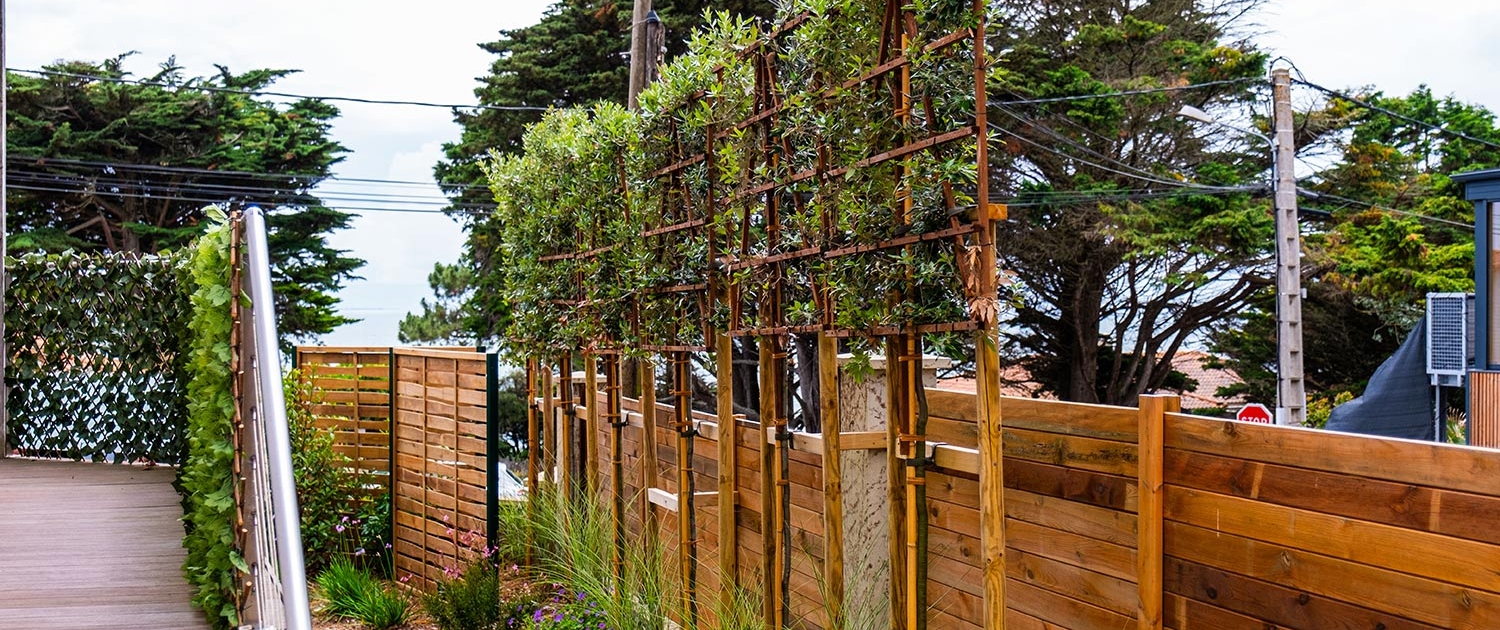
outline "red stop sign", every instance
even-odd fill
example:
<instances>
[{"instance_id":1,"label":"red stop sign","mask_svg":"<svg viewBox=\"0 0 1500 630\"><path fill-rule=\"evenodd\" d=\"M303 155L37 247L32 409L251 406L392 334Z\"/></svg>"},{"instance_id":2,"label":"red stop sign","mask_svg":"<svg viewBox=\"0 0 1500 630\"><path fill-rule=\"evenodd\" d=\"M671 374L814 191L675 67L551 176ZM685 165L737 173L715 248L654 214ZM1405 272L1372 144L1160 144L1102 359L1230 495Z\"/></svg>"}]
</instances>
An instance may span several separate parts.
<instances>
[{"instance_id":1,"label":"red stop sign","mask_svg":"<svg viewBox=\"0 0 1500 630\"><path fill-rule=\"evenodd\" d=\"M1235 418L1240 421L1270 424L1274 423L1274 417L1271 411L1265 405L1257 403L1249 403L1240 409Z\"/></svg>"}]
</instances>

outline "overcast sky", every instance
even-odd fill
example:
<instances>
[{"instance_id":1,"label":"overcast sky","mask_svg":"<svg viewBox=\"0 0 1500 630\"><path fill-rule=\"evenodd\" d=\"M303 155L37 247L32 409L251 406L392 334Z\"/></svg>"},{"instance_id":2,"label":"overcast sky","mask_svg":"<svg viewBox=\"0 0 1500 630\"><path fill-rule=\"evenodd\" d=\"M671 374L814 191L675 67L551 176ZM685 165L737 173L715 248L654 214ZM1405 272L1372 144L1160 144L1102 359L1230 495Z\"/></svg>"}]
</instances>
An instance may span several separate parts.
<instances>
[{"instance_id":1,"label":"overcast sky","mask_svg":"<svg viewBox=\"0 0 1500 630\"><path fill-rule=\"evenodd\" d=\"M126 67L139 75L148 75L171 54L193 75L212 74L216 62L239 72L255 68L295 68L303 71L276 84L282 92L448 103L473 103L474 78L484 75L492 58L475 44L495 40L498 30L535 23L549 0L428 0L418 3L377 0L225 1L203 0L6 0L7 61L10 68L31 69L58 59L99 60L129 51L141 52ZM1256 39L1264 48L1291 59L1310 81L1337 88L1373 85L1397 95L1426 83L1437 93L1500 109L1500 2L1475 0L1274 0L1254 18ZM429 293L425 278L435 261L452 262L459 254L462 236L454 223L442 215L363 211L350 230L334 235L333 244L369 261L358 280L341 293L344 313L365 320L325 336L328 345L387 345L395 343L396 322ZM350 178L429 181L442 144L459 134L445 109L339 103L342 113L332 136L352 151L335 173ZM348 205L432 210L440 206L436 186L376 188L351 182L332 182L323 187L329 193L385 193L431 197L396 206L363 202Z\"/></svg>"}]
</instances>

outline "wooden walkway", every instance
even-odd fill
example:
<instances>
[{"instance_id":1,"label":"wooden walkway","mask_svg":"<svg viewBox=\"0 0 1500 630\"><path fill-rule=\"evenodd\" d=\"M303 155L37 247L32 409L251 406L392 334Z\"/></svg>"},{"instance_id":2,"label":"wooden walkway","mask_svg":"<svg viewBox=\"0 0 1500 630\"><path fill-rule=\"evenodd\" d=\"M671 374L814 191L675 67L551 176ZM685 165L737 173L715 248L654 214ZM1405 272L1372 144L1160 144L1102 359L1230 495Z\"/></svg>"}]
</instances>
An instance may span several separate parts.
<instances>
[{"instance_id":1,"label":"wooden walkway","mask_svg":"<svg viewBox=\"0 0 1500 630\"><path fill-rule=\"evenodd\" d=\"M146 469L132 466L0 459L0 630L137 628L202 630L208 628L203 613L190 605L191 590L181 573L184 556L180 498L171 485L176 472L169 468Z\"/></svg>"}]
</instances>

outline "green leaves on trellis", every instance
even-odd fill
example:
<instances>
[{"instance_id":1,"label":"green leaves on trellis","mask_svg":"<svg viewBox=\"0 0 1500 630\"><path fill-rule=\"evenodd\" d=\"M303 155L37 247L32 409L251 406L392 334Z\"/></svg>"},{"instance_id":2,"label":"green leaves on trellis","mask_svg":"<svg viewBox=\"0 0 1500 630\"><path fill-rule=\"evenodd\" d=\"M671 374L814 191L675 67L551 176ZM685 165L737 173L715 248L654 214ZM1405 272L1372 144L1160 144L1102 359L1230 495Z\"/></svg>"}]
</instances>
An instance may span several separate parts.
<instances>
[{"instance_id":1,"label":"green leaves on trellis","mask_svg":"<svg viewBox=\"0 0 1500 630\"><path fill-rule=\"evenodd\" d=\"M837 257L801 256L771 267L741 267L731 272L725 264L815 248L825 251L943 230L975 212L976 144L971 140L944 144L876 164L870 159L912 142L974 125L974 44L963 33L977 22L970 3L953 0L921 0L906 7L915 12L918 31L905 50L882 49L885 0L792 0L782 4L781 22L807 15L797 28L775 36L744 20L717 14L639 98L641 109L633 114L612 105L553 111L525 134L523 155L493 157L487 172L497 200L506 301L513 307L509 341L522 356L546 355L610 338L624 345L706 345L704 322L722 330L828 323L847 330L963 320L968 302L960 276L966 270L952 238ZM896 53L909 58L911 109L899 116L900 73L889 73L879 81L862 81L866 74ZM681 290L706 281L725 292L711 305L701 292ZM768 69L774 74L774 97L757 94ZM957 34L952 45L927 51L927 42ZM836 175L805 176L819 166ZM766 208L774 201L778 209L773 222Z\"/></svg>"},{"instance_id":2,"label":"green leaves on trellis","mask_svg":"<svg viewBox=\"0 0 1500 630\"><path fill-rule=\"evenodd\" d=\"M127 254L83 254L69 250L58 254L28 253L10 260L5 333L11 359L6 376L9 392L11 442L25 453L53 457L122 462L144 459L171 464L181 463L186 448L183 355L190 314L181 255L135 257Z\"/></svg>"},{"instance_id":3,"label":"green leaves on trellis","mask_svg":"<svg viewBox=\"0 0 1500 630\"><path fill-rule=\"evenodd\" d=\"M231 284L231 230L236 229L216 207L207 212L214 224L199 238L190 265L192 293L191 344L188 356L188 457L180 472L180 485L184 496L187 558L183 572L195 590L193 602L205 611L215 628L226 629L238 625L236 577L245 565L235 546L236 507L234 501L234 429L235 401L233 397L230 342L233 325L230 302L238 291Z\"/></svg>"}]
</instances>

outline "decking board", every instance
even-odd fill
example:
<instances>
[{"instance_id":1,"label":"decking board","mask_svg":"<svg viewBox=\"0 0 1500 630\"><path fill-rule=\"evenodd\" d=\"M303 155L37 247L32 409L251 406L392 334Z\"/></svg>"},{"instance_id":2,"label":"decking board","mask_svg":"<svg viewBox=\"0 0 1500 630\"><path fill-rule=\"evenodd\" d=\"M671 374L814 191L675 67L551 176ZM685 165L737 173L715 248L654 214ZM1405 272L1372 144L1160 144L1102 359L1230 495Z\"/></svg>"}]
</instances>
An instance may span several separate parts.
<instances>
[{"instance_id":1,"label":"decking board","mask_svg":"<svg viewBox=\"0 0 1500 630\"><path fill-rule=\"evenodd\" d=\"M0 630L26 630L141 627L169 630L200 630L208 628L204 614L190 604L192 591L181 573L186 550L182 549L181 501L171 485L176 472L172 469L85 463L0 459L0 594Z\"/></svg>"}]
</instances>

